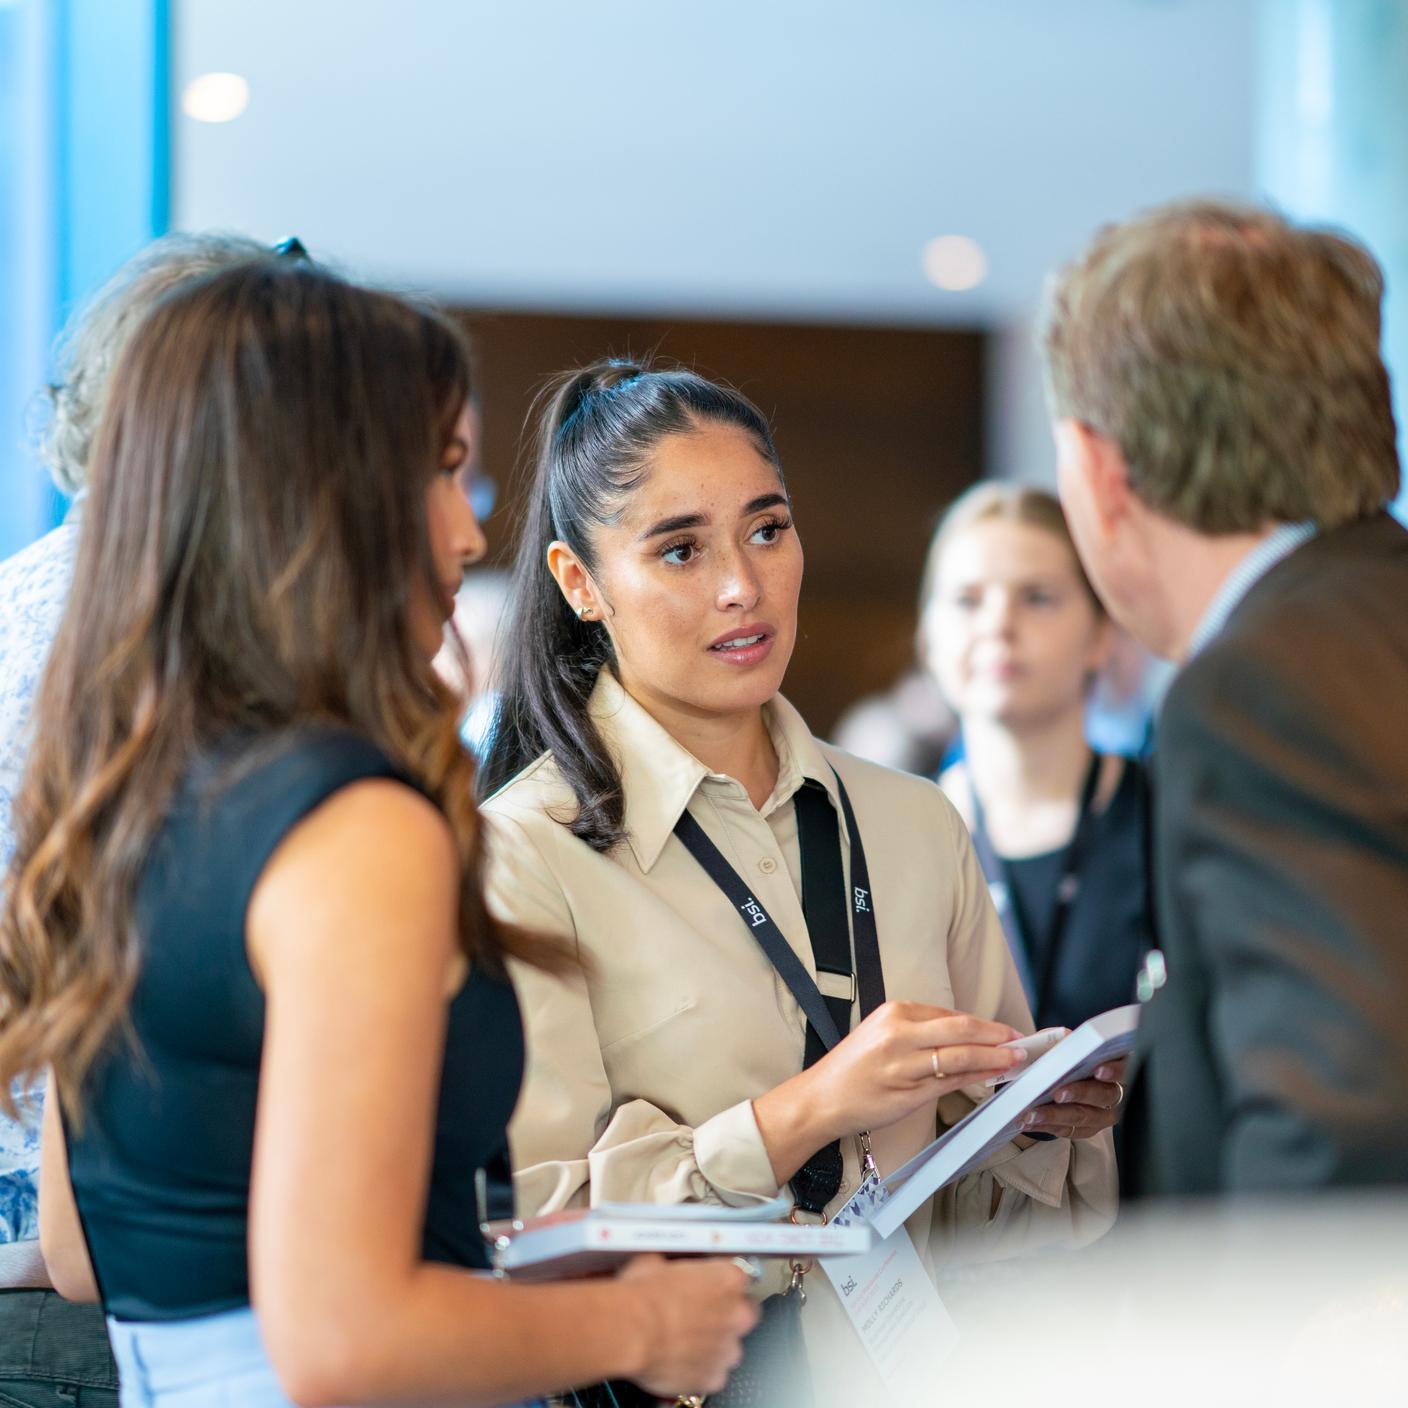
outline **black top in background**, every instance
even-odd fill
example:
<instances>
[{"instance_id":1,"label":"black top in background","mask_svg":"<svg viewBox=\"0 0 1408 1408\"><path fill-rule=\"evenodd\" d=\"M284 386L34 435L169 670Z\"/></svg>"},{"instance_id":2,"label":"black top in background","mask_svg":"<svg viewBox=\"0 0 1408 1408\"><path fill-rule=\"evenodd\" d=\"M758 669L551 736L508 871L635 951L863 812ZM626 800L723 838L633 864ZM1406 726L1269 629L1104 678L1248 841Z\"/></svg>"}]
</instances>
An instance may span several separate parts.
<instances>
[{"instance_id":1,"label":"black top in background","mask_svg":"<svg viewBox=\"0 0 1408 1408\"><path fill-rule=\"evenodd\" d=\"M1032 1001L1037 1029L1049 1026L1076 1027L1096 1014L1133 1001L1136 975L1154 939L1148 862L1150 796L1148 774L1139 762L1127 759L1117 790L1103 811L1091 815L1089 843L1083 849L1078 872L1079 885L1053 959L1050 953L1056 896L1067 848L1030 857L1002 859L1024 947L1027 972L1050 977Z\"/></svg>"}]
</instances>

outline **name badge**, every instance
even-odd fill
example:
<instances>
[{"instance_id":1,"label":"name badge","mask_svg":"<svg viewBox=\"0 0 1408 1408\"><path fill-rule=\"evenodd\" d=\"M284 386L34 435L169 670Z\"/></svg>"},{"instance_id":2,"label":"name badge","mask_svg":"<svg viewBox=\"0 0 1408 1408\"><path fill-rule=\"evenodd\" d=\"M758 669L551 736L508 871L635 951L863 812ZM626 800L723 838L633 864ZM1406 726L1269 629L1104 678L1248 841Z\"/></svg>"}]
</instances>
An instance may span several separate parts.
<instances>
[{"instance_id":1,"label":"name badge","mask_svg":"<svg viewBox=\"0 0 1408 1408\"><path fill-rule=\"evenodd\" d=\"M922 1262L903 1223L890 1237L876 1243L867 1255L821 1260L819 1264L832 1284L874 1368L894 1401L928 1401L934 1385L934 1371L956 1347L959 1334ZM868 1221L889 1197L875 1173L868 1172L856 1194L832 1220L836 1226Z\"/></svg>"}]
</instances>

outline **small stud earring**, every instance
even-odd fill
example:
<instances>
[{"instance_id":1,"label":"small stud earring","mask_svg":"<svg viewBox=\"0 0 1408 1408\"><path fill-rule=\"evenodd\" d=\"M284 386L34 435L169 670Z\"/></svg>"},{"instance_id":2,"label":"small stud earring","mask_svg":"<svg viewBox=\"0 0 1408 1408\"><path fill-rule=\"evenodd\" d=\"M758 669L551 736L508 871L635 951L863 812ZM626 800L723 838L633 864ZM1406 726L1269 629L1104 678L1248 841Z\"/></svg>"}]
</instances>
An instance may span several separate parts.
<instances>
[{"instance_id":1,"label":"small stud earring","mask_svg":"<svg viewBox=\"0 0 1408 1408\"><path fill-rule=\"evenodd\" d=\"M593 614L593 610L590 606L584 605L578 608L578 615L580 620L585 622L591 618Z\"/></svg>"}]
</instances>

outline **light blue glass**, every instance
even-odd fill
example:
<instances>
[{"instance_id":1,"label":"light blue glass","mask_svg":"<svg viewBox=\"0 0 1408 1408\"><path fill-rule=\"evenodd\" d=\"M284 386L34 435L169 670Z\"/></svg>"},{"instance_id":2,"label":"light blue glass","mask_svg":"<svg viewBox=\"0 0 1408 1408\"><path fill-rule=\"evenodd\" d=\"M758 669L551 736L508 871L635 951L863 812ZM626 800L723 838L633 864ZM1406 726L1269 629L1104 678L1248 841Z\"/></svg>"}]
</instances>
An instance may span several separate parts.
<instances>
[{"instance_id":1,"label":"light blue glass","mask_svg":"<svg viewBox=\"0 0 1408 1408\"><path fill-rule=\"evenodd\" d=\"M169 162L168 0L0 0L0 374L0 560L51 529L62 517L67 505L49 483L35 452L36 431L44 413L44 386L52 378L51 347L65 317L141 246L166 229Z\"/></svg>"},{"instance_id":2,"label":"light blue glass","mask_svg":"<svg viewBox=\"0 0 1408 1408\"><path fill-rule=\"evenodd\" d=\"M1261 12L1261 100L1257 144L1258 184L1264 194L1289 215L1340 226L1367 244L1383 265L1387 280L1382 345L1394 381L1401 463L1408 454L1408 216L1408 5L1401 0L1263 0ZM1407 491L1399 499L1399 516L1408 515Z\"/></svg>"}]
</instances>

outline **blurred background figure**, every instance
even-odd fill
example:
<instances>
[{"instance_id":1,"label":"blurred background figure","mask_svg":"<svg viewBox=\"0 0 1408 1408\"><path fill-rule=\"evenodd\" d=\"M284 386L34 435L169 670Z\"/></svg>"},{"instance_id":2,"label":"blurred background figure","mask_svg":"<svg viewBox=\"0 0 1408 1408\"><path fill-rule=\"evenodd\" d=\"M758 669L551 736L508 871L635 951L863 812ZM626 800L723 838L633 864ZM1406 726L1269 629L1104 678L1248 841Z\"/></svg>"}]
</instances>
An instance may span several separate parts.
<instances>
[{"instance_id":1,"label":"blurred background figure","mask_svg":"<svg viewBox=\"0 0 1408 1408\"><path fill-rule=\"evenodd\" d=\"M957 737L958 722L931 673L918 665L905 673L889 690L861 698L842 713L831 735L837 746L878 764L935 778Z\"/></svg>"},{"instance_id":2,"label":"blurred background figure","mask_svg":"<svg viewBox=\"0 0 1408 1408\"><path fill-rule=\"evenodd\" d=\"M1111 642L1106 665L1098 672L1087 703L1085 724L1087 740L1095 751L1139 758L1147 757L1153 745L1157 710L1174 672L1172 665L1150 654L1127 630L1110 621Z\"/></svg>"},{"instance_id":3,"label":"blurred background figure","mask_svg":"<svg viewBox=\"0 0 1408 1408\"><path fill-rule=\"evenodd\" d=\"M963 757L944 771L940 782L968 823L1038 1026L1076 1026L1096 1013L1132 1000L1137 969L1152 941L1147 868L1149 788L1145 769L1136 759L1095 751L1086 738L1087 701L1115 646L1115 631L1080 565L1058 502L1044 491L988 482L972 488L951 507L935 533L926 570L921 617L925 654L961 724Z\"/></svg>"},{"instance_id":4,"label":"blurred background figure","mask_svg":"<svg viewBox=\"0 0 1408 1408\"><path fill-rule=\"evenodd\" d=\"M958 719L937 680L929 653L931 637L922 614L929 594L927 586L921 591L921 617L915 645L916 662L888 689L860 698L841 713L831 735L837 746L882 765L934 778L962 757L963 746ZM1151 655L1133 636L1111 621L1109 625L1110 642L1106 662L1096 673L1085 706L1086 739L1095 751L1144 759L1152 748L1157 707L1174 671L1172 665Z\"/></svg>"},{"instance_id":5,"label":"blurred background figure","mask_svg":"<svg viewBox=\"0 0 1408 1408\"><path fill-rule=\"evenodd\" d=\"M509 576L505 570L486 568L469 570L456 597L453 624L463 648L462 654L449 640L436 658L435 666L445 680L465 698L465 714L461 732L466 745L480 759L485 754L497 705L496 654L497 636L508 598Z\"/></svg>"}]
</instances>

